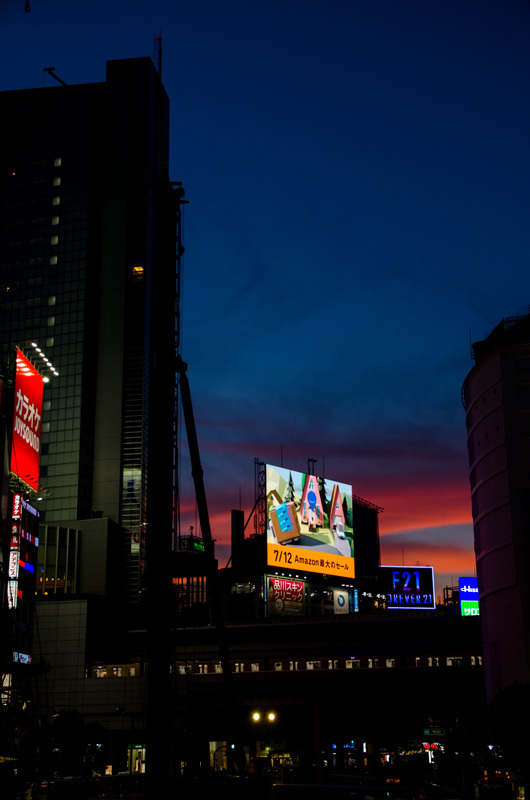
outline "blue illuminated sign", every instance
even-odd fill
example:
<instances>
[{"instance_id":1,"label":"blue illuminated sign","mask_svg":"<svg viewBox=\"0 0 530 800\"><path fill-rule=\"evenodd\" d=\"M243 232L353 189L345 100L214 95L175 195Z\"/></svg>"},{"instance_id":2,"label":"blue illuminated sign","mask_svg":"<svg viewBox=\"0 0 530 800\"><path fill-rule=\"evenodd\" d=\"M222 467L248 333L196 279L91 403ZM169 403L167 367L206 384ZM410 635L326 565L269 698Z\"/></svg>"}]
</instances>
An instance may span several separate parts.
<instances>
[{"instance_id":1,"label":"blue illuminated sign","mask_svg":"<svg viewBox=\"0 0 530 800\"><path fill-rule=\"evenodd\" d=\"M420 566L379 566L378 573L379 591L386 595L387 609L434 610L436 606L434 587L434 571L432 567Z\"/></svg>"},{"instance_id":2,"label":"blue illuminated sign","mask_svg":"<svg viewBox=\"0 0 530 800\"><path fill-rule=\"evenodd\" d=\"M477 616L480 614L479 603L479 594L477 578L465 577L459 577L459 595L461 611L461 616Z\"/></svg>"}]
</instances>

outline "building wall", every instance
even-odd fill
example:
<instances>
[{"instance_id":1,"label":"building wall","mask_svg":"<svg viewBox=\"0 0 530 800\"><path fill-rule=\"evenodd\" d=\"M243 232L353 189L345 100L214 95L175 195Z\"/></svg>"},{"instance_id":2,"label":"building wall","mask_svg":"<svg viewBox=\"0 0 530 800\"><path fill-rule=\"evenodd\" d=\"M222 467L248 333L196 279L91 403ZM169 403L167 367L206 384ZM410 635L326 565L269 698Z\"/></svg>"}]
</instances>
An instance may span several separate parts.
<instances>
[{"instance_id":1,"label":"building wall","mask_svg":"<svg viewBox=\"0 0 530 800\"><path fill-rule=\"evenodd\" d=\"M150 58L108 62L105 83L0 93L0 110L8 142L0 154L0 202L6 218L0 230L0 346L4 364L12 355L15 342L36 341L60 373L46 387L44 398L40 484L48 491L40 506L42 522L60 525L64 521L105 517L123 527L120 564L124 598L137 603L141 588L143 536L147 526L147 453L149 442L152 367L157 339L174 342L175 308L151 310L152 297L175 297L175 216L166 210L170 187L168 176L168 99ZM167 431L172 430L172 408L157 412L165 417Z\"/></svg>"},{"instance_id":2,"label":"building wall","mask_svg":"<svg viewBox=\"0 0 530 800\"><path fill-rule=\"evenodd\" d=\"M530 468L529 453L530 431L530 346L524 320L518 336L517 325L507 328L507 333L493 341L489 349L481 342L480 357L465 381L464 388L476 559L482 622L488 699L492 700L500 689L516 681L524 683L530 680L529 631L528 531L530 523Z\"/></svg>"}]
</instances>

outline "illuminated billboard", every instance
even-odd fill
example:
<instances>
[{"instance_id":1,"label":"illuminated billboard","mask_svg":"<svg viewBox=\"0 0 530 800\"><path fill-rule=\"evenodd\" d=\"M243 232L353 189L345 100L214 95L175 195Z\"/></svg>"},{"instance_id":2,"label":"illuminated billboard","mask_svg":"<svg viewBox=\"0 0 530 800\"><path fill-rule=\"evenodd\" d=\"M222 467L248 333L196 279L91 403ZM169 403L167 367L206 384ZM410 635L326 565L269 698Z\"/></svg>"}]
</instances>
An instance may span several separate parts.
<instances>
[{"instance_id":1,"label":"illuminated billboard","mask_svg":"<svg viewBox=\"0 0 530 800\"><path fill-rule=\"evenodd\" d=\"M13 432L10 470L33 488L38 488L42 406L43 388L43 379L41 375L21 351L17 349L16 356L16 366Z\"/></svg>"},{"instance_id":2,"label":"illuminated billboard","mask_svg":"<svg viewBox=\"0 0 530 800\"><path fill-rule=\"evenodd\" d=\"M270 567L293 569L351 578L355 578L352 514L352 487L346 484L278 467L266 465L267 530L267 562Z\"/></svg>"},{"instance_id":3,"label":"illuminated billboard","mask_svg":"<svg viewBox=\"0 0 530 800\"><path fill-rule=\"evenodd\" d=\"M266 583L267 601L269 614L304 614L304 585L303 581L286 579L275 576L266 576Z\"/></svg>"},{"instance_id":4,"label":"illuminated billboard","mask_svg":"<svg viewBox=\"0 0 530 800\"><path fill-rule=\"evenodd\" d=\"M393 609L432 610L436 608L434 585L434 571L432 567L424 566L378 566L378 589L386 595L386 609Z\"/></svg>"},{"instance_id":5,"label":"illuminated billboard","mask_svg":"<svg viewBox=\"0 0 530 800\"><path fill-rule=\"evenodd\" d=\"M479 594L477 578L465 577L459 577L459 596L461 611L461 616L477 616L480 614L479 605Z\"/></svg>"}]
</instances>

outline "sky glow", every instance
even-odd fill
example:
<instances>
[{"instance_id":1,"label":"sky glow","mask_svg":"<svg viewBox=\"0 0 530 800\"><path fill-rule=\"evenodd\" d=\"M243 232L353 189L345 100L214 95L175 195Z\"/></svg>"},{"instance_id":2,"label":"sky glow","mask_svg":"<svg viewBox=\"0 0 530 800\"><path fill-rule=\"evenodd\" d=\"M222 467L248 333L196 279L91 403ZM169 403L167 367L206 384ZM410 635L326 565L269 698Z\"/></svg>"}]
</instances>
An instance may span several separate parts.
<instances>
[{"instance_id":1,"label":"sky glow","mask_svg":"<svg viewBox=\"0 0 530 800\"><path fill-rule=\"evenodd\" d=\"M530 203L530 7L521 0L284 0L201 0L73 4L64 0L31 0L32 11L24 14L24 2L3 4L0 11L1 90L57 85L43 68L52 65L67 83L104 81L106 60L152 55L152 35L163 33L163 80L171 102L171 176L185 187L182 356L187 363L213 531L221 566L229 557L229 511L241 504L247 515L254 504L254 458L304 471L309 457L317 459L315 471L351 484L354 493L384 508L380 521L384 562L433 564L438 586L474 571L465 423L460 387L471 366L470 344L529 303ZM182 432L182 526L198 525Z\"/></svg>"}]
</instances>

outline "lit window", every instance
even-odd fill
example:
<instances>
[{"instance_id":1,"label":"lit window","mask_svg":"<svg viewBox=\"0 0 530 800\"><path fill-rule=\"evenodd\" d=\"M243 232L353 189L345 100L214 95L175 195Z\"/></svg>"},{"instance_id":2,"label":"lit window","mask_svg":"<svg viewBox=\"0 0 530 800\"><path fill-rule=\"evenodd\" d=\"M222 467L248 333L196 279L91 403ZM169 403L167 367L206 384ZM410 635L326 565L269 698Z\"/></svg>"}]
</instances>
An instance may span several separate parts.
<instances>
[{"instance_id":1,"label":"lit window","mask_svg":"<svg viewBox=\"0 0 530 800\"><path fill-rule=\"evenodd\" d=\"M252 662L251 667L251 671L254 672L258 672L260 667L259 666L259 662Z\"/></svg>"},{"instance_id":2,"label":"lit window","mask_svg":"<svg viewBox=\"0 0 530 800\"><path fill-rule=\"evenodd\" d=\"M56 235L55 235L51 237L50 244L53 245L57 245L58 243L59 237Z\"/></svg>"},{"instance_id":3,"label":"lit window","mask_svg":"<svg viewBox=\"0 0 530 800\"><path fill-rule=\"evenodd\" d=\"M53 186L57 186L61 185L61 177L55 177L53 180Z\"/></svg>"},{"instance_id":4,"label":"lit window","mask_svg":"<svg viewBox=\"0 0 530 800\"><path fill-rule=\"evenodd\" d=\"M50 296L48 299L48 305L51 306L55 305L56 303L56 296Z\"/></svg>"},{"instance_id":5,"label":"lit window","mask_svg":"<svg viewBox=\"0 0 530 800\"><path fill-rule=\"evenodd\" d=\"M219 674L222 673L222 665L220 664L215 664L215 673Z\"/></svg>"},{"instance_id":6,"label":"lit window","mask_svg":"<svg viewBox=\"0 0 530 800\"><path fill-rule=\"evenodd\" d=\"M144 274L144 269L143 265L134 265L132 268L133 278L136 279L142 279Z\"/></svg>"},{"instance_id":7,"label":"lit window","mask_svg":"<svg viewBox=\"0 0 530 800\"><path fill-rule=\"evenodd\" d=\"M282 662L275 662L275 663L274 667L275 671L282 671Z\"/></svg>"},{"instance_id":8,"label":"lit window","mask_svg":"<svg viewBox=\"0 0 530 800\"><path fill-rule=\"evenodd\" d=\"M53 216L51 220L51 224L54 225L58 225L59 223L59 217L57 216Z\"/></svg>"},{"instance_id":9,"label":"lit window","mask_svg":"<svg viewBox=\"0 0 530 800\"><path fill-rule=\"evenodd\" d=\"M47 326L54 326L55 324L55 317L53 316L47 318Z\"/></svg>"},{"instance_id":10,"label":"lit window","mask_svg":"<svg viewBox=\"0 0 530 800\"><path fill-rule=\"evenodd\" d=\"M62 159L59 157L54 160L54 166L57 167L61 166L62 164Z\"/></svg>"},{"instance_id":11,"label":"lit window","mask_svg":"<svg viewBox=\"0 0 530 800\"><path fill-rule=\"evenodd\" d=\"M51 256L50 259L50 265L56 265L58 261L57 256Z\"/></svg>"},{"instance_id":12,"label":"lit window","mask_svg":"<svg viewBox=\"0 0 530 800\"><path fill-rule=\"evenodd\" d=\"M386 661L386 666L387 668L391 668L395 667L395 659L393 658L387 658Z\"/></svg>"},{"instance_id":13,"label":"lit window","mask_svg":"<svg viewBox=\"0 0 530 800\"><path fill-rule=\"evenodd\" d=\"M60 197L58 196L54 196L52 199L52 205L54 206L58 206L60 203Z\"/></svg>"}]
</instances>

